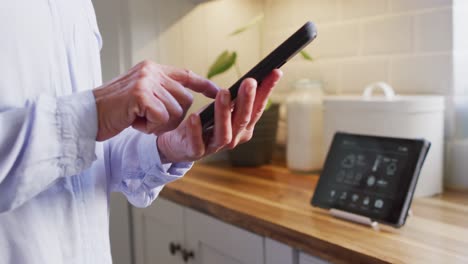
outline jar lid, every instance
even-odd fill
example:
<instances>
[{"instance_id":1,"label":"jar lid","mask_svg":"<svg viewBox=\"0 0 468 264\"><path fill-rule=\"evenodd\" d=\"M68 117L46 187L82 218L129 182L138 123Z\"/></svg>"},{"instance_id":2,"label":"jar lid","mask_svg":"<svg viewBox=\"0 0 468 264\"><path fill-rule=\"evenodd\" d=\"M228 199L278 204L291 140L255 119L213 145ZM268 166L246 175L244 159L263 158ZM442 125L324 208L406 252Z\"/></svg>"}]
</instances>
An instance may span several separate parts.
<instances>
[{"instance_id":1,"label":"jar lid","mask_svg":"<svg viewBox=\"0 0 468 264\"><path fill-rule=\"evenodd\" d=\"M330 109L347 111L352 110L380 112L417 112L440 111L444 110L444 96L424 96L416 95L400 96L396 95L392 100L389 100L384 97L375 97L371 99L366 99L360 96L325 96L324 101L325 111Z\"/></svg>"},{"instance_id":2,"label":"jar lid","mask_svg":"<svg viewBox=\"0 0 468 264\"><path fill-rule=\"evenodd\" d=\"M401 113L418 112L424 112L443 111L445 107L444 105L445 101L443 96L433 95L395 95L394 91L388 84L382 83L376 83L369 85L361 96L357 95L325 96L324 101L325 110L339 110L348 111L353 110L379 112L397 112ZM379 89L385 94L382 96L377 96L373 95L373 90Z\"/></svg>"}]
</instances>

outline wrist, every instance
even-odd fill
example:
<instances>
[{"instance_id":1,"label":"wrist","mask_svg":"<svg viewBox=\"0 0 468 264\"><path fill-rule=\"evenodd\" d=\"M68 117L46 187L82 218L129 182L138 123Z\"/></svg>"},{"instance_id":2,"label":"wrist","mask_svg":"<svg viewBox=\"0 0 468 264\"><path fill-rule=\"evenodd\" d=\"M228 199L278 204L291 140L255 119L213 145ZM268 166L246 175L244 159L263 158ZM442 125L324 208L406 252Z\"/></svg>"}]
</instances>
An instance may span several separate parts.
<instances>
[{"instance_id":1,"label":"wrist","mask_svg":"<svg viewBox=\"0 0 468 264\"><path fill-rule=\"evenodd\" d=\"M101 141L105 140L105 136L103 135L102 134L103 129L102 128L102 123L101 125L102 118L101 114L102 112L101 107L102 107L100 103L102 99L101 91L100 90L99 88L97 89L92 90L95 100L96 113L97 123L97 128L96 139L97 141Z\"/></svg>"},{"instance_id":2,"label":"wrist","mask_svg":"<svg viewBox=\"0 0 468 264\"><path fill-rule=\"evenodd\" d=\"M96 138L97 141L103 141L111 138L119 133L128 126L128 125L113 121L114 116L119 116L122 120L121 115L114 114L116 110L111 106L116 105L115 99L112 95L112 91L111 87L104 87L106 86L97 88L92 91L95 99L96 110L97 114L97 118L98 130Z\"/></svg>"},{"instance_id":3,"label":"wrist","mask_svg":"<svg viewBox=\"0 0 468 264\"><path fill-rule=\"evenodd\" d=\"M160 160L162 164L171 163L169 159L168 158L166 149L164 143L162 143L163 139L162 140L163 136L161 135L156 138L156 146L159 154Z\"/></svg>"}]
</instances>

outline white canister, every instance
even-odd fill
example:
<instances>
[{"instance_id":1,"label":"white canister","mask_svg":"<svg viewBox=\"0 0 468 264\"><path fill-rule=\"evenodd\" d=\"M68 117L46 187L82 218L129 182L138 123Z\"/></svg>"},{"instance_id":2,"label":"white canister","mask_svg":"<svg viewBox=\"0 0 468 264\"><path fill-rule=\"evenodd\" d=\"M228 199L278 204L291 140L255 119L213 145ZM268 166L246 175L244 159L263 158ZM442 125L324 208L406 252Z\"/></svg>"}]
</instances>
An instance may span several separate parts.
<instances>
[{"instance_id":1,"label":"white canister","mask_svg":"<svg viewBox=\"0 0 468 264\"><path fill-rule=\"evenodd\" d=\"M322 150L323 138L323 94L321 82L305 79L295 82L294 89L287 99L287 165L289 169L296 171L301 171L305 172L317 170L321 168L323 164Z\"/></svg>"},{"instance_id":2,"label":"white canister","mask_svg":"<svg viewBox=\"0 0 468 264\"><path fill-rule=\"evenodd\" d=\"M444 96L407 95L403 96L396 95L391 87L384 83L377 83L367 87L362 96L330 96L324 98L324 141L325 151L329 148L333 135L338 131L361 134L407 138L425 138L431 142L431 147L420 175L417 186L415 196L428 196L443 192L444 130ZM374 96L373 91L378 88L384 92L384 96Z\"/></svg>"}]
</instances>

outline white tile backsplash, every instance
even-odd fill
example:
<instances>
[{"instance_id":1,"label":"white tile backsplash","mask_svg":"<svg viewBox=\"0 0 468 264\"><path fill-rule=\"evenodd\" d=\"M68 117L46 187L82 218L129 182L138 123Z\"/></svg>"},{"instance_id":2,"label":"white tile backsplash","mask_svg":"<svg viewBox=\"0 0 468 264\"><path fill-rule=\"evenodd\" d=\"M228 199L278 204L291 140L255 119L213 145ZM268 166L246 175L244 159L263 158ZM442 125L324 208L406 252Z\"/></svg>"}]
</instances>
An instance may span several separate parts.
<instances>
[{"instance_id":1,"label":"white tile backsplash","mask_svg":"<svg viewBox=\"0 0 468 264\"><path fill-rule=\"evenodd\" d=\"M325 85L327 93L360 93L366 84L377 81L387 81L400 93L412 94L421 93L434 93L449 96L468 92L467 58L468 48L468 0L340 0L336 1L318 0L288 0L280 4L288 7L287 11L316 22L318 29L318 37L307 49L316 60L311 65L298 63L285 70L285 78L289 84L301 76L310 76L310 78L327 80ZM271 49L273 44L268 41L287 37L292 28L298 27L297 21L289 15L282 16L282 9L268 6L262 44L263 50ZM285 85L278 89L278 98L283 98L288 89ZM447 124L451 123L451 106L447 105ZM269 5L273 1L265 0ZM275 21L271 25L268 21ZM452 133L448 130L447 135Z\"/></svg>"},{"instance_id":2,"label":"white tile backsplash","mask_svg":"<svg viewBox=\"0 0 468 264\"><path fill-rule=\"evenodd\" d=\"M385 58L354 58L347 60L343 61L341 68L341 81L339 93L352 93L361 94L365 86L369 84L375 82L380 81L389 82L389 59Z\"/></svg>"},{"instance_id":3,"label":"white tile backsplash","mask_svg":"<svg viewBox=\"0 0 468 264\"><path fill-rule=\"evenodd\" d=\"M323 1L299 0L287 1L281 0L287 5L294 7L293 12L292 10L293 18L292 22L299 25L304 23L309 20L313 20L318 23L327 23L332 22L339 21L340 13L340 6L338 0L329 0ZM278 16L282 16L282 12L280 9L280 12L272 15Z\"/></svg>"},{"instance_id":4,"label":"white tile backsplash","mask_svg":"<svg viewBox=\"0 0 468 264\"><path fill-rule=\"evenodd\" d=\"M437 8L447 6L451 6L453 1L451 0L390 0L390 7L393 12L404 12L421 10L428 9Z\"/></svg>"},{"instance_id":5,"label":"white tile backsplash","mask_svg":"<svg viewBox=\"0 0 468 264\"><path fill-rule=\"evenodd\" d=\"M396 57L391 59L391 72L390 83L399 93L414 94L418 93L448 95L453 93L453 82L452 75L453 71L452 58L453 58L451 53L444 53L446 54L432 55L415 55Z\"/></svg>"},{"instance_id":6,"label":"white tile backsplash","mask_svg":"<svg viewBox=\"0 0 468 264\"><path fill-rule=\"evenodd\" d=\"M336 24L319 26L318 31L318 36L311 46L310 44L306 49L317 58L334 57L340 57L357 56L359 51L360 41L359 25L356 23L342 23Z\"/></svg>"},{"instance_id":7,"label":"white tile backsplash","mask_svg":"<svg viewBox=\"0 0 468 264\"><path fill-rule=\"evenodd\" d=\"M159 33L157 39L159 43L159 62L166 64L171 64L180 66L185 64L185 54L183 38L184 38L183 24L184 20L180 18L183 18L197 7L193 2L182 0L175 0L171 1L161 0L157 0L155 10L157 14L157 24L159 27ZM160 7L164 5L164 9Z\"/></svg>"},{"instance_id":8,"label":"white tile backsplash","mask_svg":"<svg viewBox=\"0 0 468 264\"><path fill-rule=\"evenodd\" d=\"M387 13L389 10L389 0L340 0L341 10L341 18L344 20L349 19L353 19L367 17L378 16Z\"/></svg>"},{"instance_id":9,"label":"white tile backsplash","mask_svg":"<svg viewBox=\"0 0 468 264\"><path fill-rule=\"evenodd\" d=\"M450 96L468 91L468 78L465 74L468 62L468 0L260 0L228 0L206 1L200 4L187 0L143 0L134 2L132 44L134 48L133 59L156 57L157 61L189 68L205 76L209 66L220 52L226 49L236 50L239 55L239 64L242 72L246 71L260 59L266 55L307 20L316 22L318 29L318 37L306 50L315 58L313 62L306 61L298 56L284 67L284 78L274 92L274 97L282 101L290 90L294 81L300 78L309 78L322 80L327 93L358 93L369 83L377 81L388 81L399 93L435 93ZM236 37L226 36L233 30L263 12L265 17L260 25ZM224 88L230 86L237 78L236 72L232 70L214 79ZM200 97L194 109L204 104L207 100ZM156 40L145 36L158 32ZM159 7L155 13L154 6ZM151 17L150 12L157 15Z\"/></svg>"},{"instance_id":10,"label":"white tile backsplash","mask_svg":"<svg viewBox=\"0 0 468 264\"><path fill-rule=\"evenodd\" d=\"M413 48L413 17L409 15L399 15L397 16L386 16L364 21L363 24L363 32L362 51L364 55L384 54L407 53L411 52Z\"/></svg>"},{"instance_id":11,"label":"white tile backsplash","mask_svg":"<svg viewBox=\"0 0 468 264\"><path fill-rule=\"evenodd\" d=\"M271 0L264 0L263 3L264 3L265 23L271 28L280 31L287 27L290 23L294 23L295 12L298 8L298 1ZM288 24L284 24L284 21L288 21Z\"/></svg>"},{"instance_id":12,"label":"white tile backsplash","mask_svg":"<svg viewBox=\"0 0 468 264\"><path fill-rule=\"evenodd\" d=\"M255 17L264 12L264 0L228 0L206 1L202 3L186 0L142 0L133 2L130 6L131 13L132 43L132 64L144 59L151 59L163 64L168 64L190 69L202 76L206 76L209 67L220 53L225 50L238 51L238 63L242 74L249 69L260 59L262 46L261 41L263 37L260 24L243 33L236 36L229 36L235 29L245 24ZM240 76L232 69L225 74L215 77L214 81L223 88L227 88L235 82ZM190 111L195 111L211 100L200 95L196 95L196 99Z\"/></svg>"},{"instance_id":13,"label":"white tile backsplash","mask_svg":"<svg viewBox=\"0 0 468 264\"><path fill-rule=\"evenodd\" d=\"M453 48L452 14L452 8L444 8L442 9L437 9L433 11L422 13L415 16L415 40L416 50L420 52L449 51Z\"/></svg>"},{"instance_id":14,"label":"white tile backsplash","mask_svg":"<svg viewBox=\"0 0 468 264\"><path fill-rule=\"evenodd\" d=\"M304 77L324 80L326 90L332 93L355 93L361 91L367 83L378 81L390 81L402 92L424 92L451 93L455 87L442 87L441 83L454 84L453 79L462 84L463 77L454 78L453 66L449 54L452 50L463 51L468 50L468 27L451 24L455 22L468 20L468 1L464 0L265 0L228 0L208 1L198 5L189 0L154 0L159 8L155 19L159 29L157 44L158 48L152 52L158 56L158 61L189 68L200 74L205 75L211 62L225 49L238 51L240 71L244 73L260 59L266 55L307 20L313 20L318 25L318 38L306 49L314 58L315 62L307 62L297 57L284 68L285 74L284 80L275 92L281 94L286 93L294 80ZM260 25L238 36L231 37L226 36L233 30L263 12L266 18ZM237 77L236 71L214 78L221 86L228 87ZM136 43L140 48L142 54L149 54L154 41L148 43L142 36L138 41L147 45ZM140 8L140 12L151 12Z\"/></svg>"},{"instance_id":15,"label":"white tile backsplash","mask_svg":"<svg viewBox=\"0 0 468 264\"><path fill-rule=\"evenodd\" d=\"M334 93L356 93L361 91L366 84L376 81L388 81L401 93L434 93L450 95L464 85L464 80L468 78L460 74L462 67L458 66L454 72L454 57L450 52L457 51L463 52L468 51L468 26L468 1L464 0L340 0L336 1L318 0L292 0L282 2L281 5L288 5L288 11L303 17L309 17L318 25L318 38L306 49L317 60L311 63L315 66L303 66L299 63L293 66L294 70L285 70L289 82L308 73L314 79L328 79L327 91ZM298 26L294 19L280 16L282 10L268 5L263 37L263 50L269 50L288 35L291 29ZM309 9L320 10L319 14L307 11ZM461 65L464 60L459 58L456 65ZM265 3L271 4L273 0L264 0ZM268 24L271 20L275 20L274 25ZM288 90L282 86L281 93ZM314 74L310 74L312 67Z\"/></svg>"},{"instance_id":16,"label":"white tile backsplash","mask_svg":"<svg viewBox=\"0 0 468 264\"><path fill-rule=\"evenodd\" d=\"M314 73L318 76L312 76L312 78L322 81L324 90L327 94L331 94L338 93L342 86L340 85L341 79L341 72L339 64L340 60L335 59L333 60L321 60L314 63L315 68Z\"/></svg>"},{"instance_id":17,"label":"white tile backsplash","mask_svg":"<svg viewBox=\"0 0 468 264\"><path fill-rule=\"evenodd\" d=\"M205 19L206 9L201 6L197 6L192 11L185 15L181 23L182 31L182 39L181 43L183 46L184 63L183 67L188 68L201 75L206 75L207 70L206 61L208 61L208 51L207 47L209 39L203 36L209 35L205 25L206 23Z\"/></svg>"}]
</instances>

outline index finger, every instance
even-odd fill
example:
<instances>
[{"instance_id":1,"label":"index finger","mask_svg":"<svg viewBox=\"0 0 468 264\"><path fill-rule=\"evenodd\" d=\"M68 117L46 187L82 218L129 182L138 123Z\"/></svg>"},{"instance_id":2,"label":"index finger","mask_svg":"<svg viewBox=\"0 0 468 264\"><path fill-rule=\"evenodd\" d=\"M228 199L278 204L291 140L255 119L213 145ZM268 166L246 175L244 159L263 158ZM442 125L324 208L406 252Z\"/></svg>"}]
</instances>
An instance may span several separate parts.
<instances>
[{"instance_id":1,"label":"index finger","mask_svg":"<svg viewBox=\"0 0 468 264\"><path fill-rule=\"evenodd\" d=\"M211 98L215 98L220 88L211 81L198 75L192 71L186 69L182 69L175 67L166 65L162 65L162 69L164 73L174 80L180 83L185 87L195 92L201 93L206 96Z\"/></svg>"}]
</instances>

